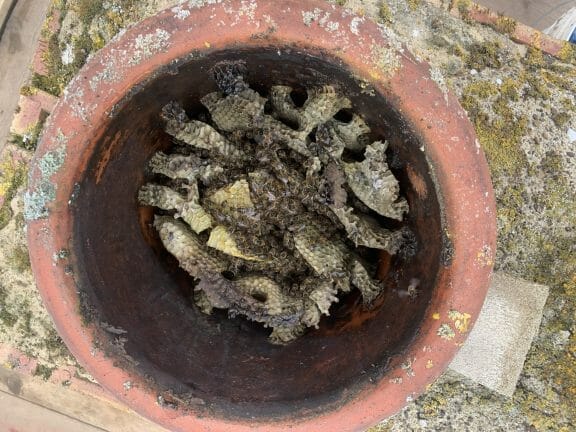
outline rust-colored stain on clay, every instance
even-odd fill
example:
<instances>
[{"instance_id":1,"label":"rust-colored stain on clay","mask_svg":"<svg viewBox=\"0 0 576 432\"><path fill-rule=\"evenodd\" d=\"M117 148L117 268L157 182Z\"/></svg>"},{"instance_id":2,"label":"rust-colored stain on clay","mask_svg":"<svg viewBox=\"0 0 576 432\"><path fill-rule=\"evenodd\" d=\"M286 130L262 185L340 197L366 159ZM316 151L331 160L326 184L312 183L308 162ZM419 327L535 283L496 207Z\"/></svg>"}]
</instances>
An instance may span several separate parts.
<instances>
[{"instance_id":1,"label":"rust-colored stain on clay","mask_svg":"<svg viewBox=\"0 0 576 432\"><path fill-rule=\"evenodd\" d=\"M408 166L407 171L408 177L415 191L421 199L425 199L428 194L427 186L424 180L419 173L416 172L412 166Z\"/></svg>"}]
</instances>

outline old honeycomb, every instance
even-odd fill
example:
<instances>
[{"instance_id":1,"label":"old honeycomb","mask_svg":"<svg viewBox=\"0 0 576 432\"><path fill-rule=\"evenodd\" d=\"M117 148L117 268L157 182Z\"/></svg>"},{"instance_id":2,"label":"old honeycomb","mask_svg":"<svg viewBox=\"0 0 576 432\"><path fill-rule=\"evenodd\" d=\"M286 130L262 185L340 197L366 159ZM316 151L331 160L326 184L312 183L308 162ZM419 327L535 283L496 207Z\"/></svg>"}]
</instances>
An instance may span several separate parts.
<instances>
[{"instance_id":1,"label":"old honeycomb","mask_svg":"<svg viewBox=\"0 0 576 432\"><path fill-rule=\"evenodd\" d=\"M246 66L241 62L220 62L211 71L220 91L206 94L200 101L207 111L191 119L178 103L173 102L164 107L161 114L165 130L175 141L170 153L158 152L149 161L150 180L139 190L139 203L157 208L154 225L164 246L194 279L193 303L208 315L215 309L227 310L230 317L240 316L271 328L270 342L283 345L299 337L310 327L318 327L322 315L329 315L331 306L339 301L339 295L358 289L367 308L383 290L383 284L375 278L374 249L396 254L407 234L406 228L387 229L386 220L402 221L409 205L400 195L399 184L386 163L387 142L383 141L370 142L370 129L360 115L353 113L351 101L335 86L326 85L304 89L304 97L294 97L296 90L284 85L271 86L266 98L251 88L246 81Z\"/></svg>"}]
</instances>

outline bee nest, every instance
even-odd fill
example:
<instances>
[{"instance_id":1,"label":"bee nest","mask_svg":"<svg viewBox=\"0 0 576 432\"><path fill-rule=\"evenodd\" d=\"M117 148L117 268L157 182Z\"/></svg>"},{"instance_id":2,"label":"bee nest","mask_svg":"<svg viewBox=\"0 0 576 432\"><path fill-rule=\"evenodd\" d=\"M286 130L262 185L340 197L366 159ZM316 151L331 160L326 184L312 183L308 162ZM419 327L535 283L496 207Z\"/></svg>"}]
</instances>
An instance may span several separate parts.
<instances>
[{"instance_id":1,"label":"bee nest","mask_svg":"<svg viewBox=\"0 0 576 432\"><path fill-rule=\"evenodd\" d=\"M272 86L266 98L248 86L244 78L245 64L224 62L214 67L213 74L220 90L206 95L200 100L210 114L191 119L177 102L165 106L161 115L166 132L173 137L175 144L170 154L159 152L152 156L148 167L154 181L146 184L139 190L139 203L157 208L154 225L164 246L195 280L193 302L205 313L224 308L231 317L241 316L271 328L270 342L284 344L300 337L308 327L318 327L322 315L329 315L331 306L339 301L339 295L357 289L368 307L383 290L383 284L374 278L375 265L364 259L367 248L384 250L394 255L401 245L404 229L391 230L382 226L381 216L401 221L408 210L407 200L399 196L399 184L386 163L387 142L381 141L369 142L370 129L361 116L351 112L352 102L335 87L328 85L306 89L306 101L299 107L292 99L293 88L284 85ZM347 122L334 117L343 109L350 111Z\"/></svg>"}]
</instances>

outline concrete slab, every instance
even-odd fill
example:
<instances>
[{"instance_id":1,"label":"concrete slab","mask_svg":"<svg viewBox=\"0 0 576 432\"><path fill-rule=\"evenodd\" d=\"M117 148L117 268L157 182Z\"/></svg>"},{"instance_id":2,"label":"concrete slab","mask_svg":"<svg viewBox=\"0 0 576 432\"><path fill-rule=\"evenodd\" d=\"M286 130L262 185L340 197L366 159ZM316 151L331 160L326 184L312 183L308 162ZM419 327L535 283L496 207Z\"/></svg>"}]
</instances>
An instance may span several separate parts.
<instances>
[{"instance_id":1,"label":"concrete slab","mask_svg":"<svg viewBox=\"0 0 576 432\"><path fill-rule=\"evenodd\" d=\"M8 432L103 432L103 429L88 425L80 421L31 403L6 393L0 392L0 430Z\"/></svg>"},{"instance_id":2,"label":"concrete slab","mask_svg":"<svg viewBox=\"0 0 576 432\"><path fill-rule=\"evenodd\" d=\"M476 3L513 18L538 30L543 30L551 25L557 20L574 5L574 0L475 0Z\"/></svg>"},{"instance_id":3,"label":"concrete slab","mask_svg":"<svg viewBox=\"0 0 576 432\"><path fill-rule=\"evenodd\" d=\"M69 419L75 419L78 425L87 425L92 427L88 429L79 428L34 428L35 422L28 428L26 423L20 423L20 428L13 427L13 431L30 432L39 431L46 432L83 431L134 432L168 432L164 429L143 418L123 405L108 398L100 397L94 394L68 388L64 386L45 382L38 378L18 373L0 366L0 395L8 394L33 405L26 405L13 398L4 397L4 401L35 409L30 411L30 418L41 416L50 412ZM3 408L3 402L0 397L0 431L11 431L9 427L2 427L12 418L3 416L11 411ZM54 421L65 421L54 417ZM42 406L45 411L38 411Z\"/></svg>"},{"instance_id":4,"label":"concrete slab","mask_svg":"<svg viewBox=\"0 0 576 432\"><path fill-rule=\"evenodd\" d=\"M10 16L0 42L0 150L4 147L14 112L18 104L20 88L26 81L30 75L29 66L36 48L38 40L50 0L19 0Z\"/></svg>"},{"instance_id":5,"label":"concrete slab","mask_svg":"<svg viewBox=\"0 0 576 432\"><path fill-rule=\"evenodd\" d=\"M540 325L544 306L548 295L548 287L532 283L496 272L480 315L466 342L450 365L451 369L505 396L512 396L521 373L526 356Z\"/></svg>"},{"instance_id":6,"label":"concrete slab","mask_svg":"<svg viewBox=\"0 0 576 432\"><path fill-rule=\"evenodd\" d=\"M0 40L5 29L8 20L16 4L17 0L0 0Z\"/></svg>"}]
</instances>

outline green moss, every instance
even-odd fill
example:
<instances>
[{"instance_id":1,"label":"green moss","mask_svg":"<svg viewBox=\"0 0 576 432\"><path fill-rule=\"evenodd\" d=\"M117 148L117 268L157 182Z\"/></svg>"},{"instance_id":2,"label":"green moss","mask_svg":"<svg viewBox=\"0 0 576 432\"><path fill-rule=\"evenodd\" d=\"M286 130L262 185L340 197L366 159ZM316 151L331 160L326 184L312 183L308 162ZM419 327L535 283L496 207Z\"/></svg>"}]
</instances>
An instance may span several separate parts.
<instances>
[{"instance_id":1,"label":"green moss","mask_svg":"<svg viewBox=\"0 0 576 432\"><path fill-rule=\"evenodd\" d=\"M572 93L576 93L576 81L575 76L571 76L568 70L564 73L551 70L542 70L542 75L545 80L560 89L567 90Z\"/></svg>"},{"instance_id":2,"label":"green moss","mask_svg":"<svg viewBox=\"0 0 576 432\"><path fill-rule=\"evenodd\" d=\"M62 90L60 84L57 79L53 76L45 76L35 73L34 73L31 80L31 85L37 88L55 96L60 96Z\"/></svg>"},{"instance_id":3,"label":"green moss","mask_svg":"<svg viewBox=\"0 0 576 432\"><path fill-rule=\"evenodd\" d=\"M456 8L457 6L459 12L462 19L467 22L469 19L469 11L473 3L469 0L456 0Z\"/></svg>"},{"instance_id":4,"label":"green moss","mask_svg":"<svg viewBox=\"0 0 576 432\"><path fill-rule=\"evenodd\" d=\"M40 116L38 123L33 127L27 131L24 135L15 134L11 134L8 141L16 146L28 151L34 151L36 148L42 131L46 120L50 113L42 110Z\"/></svg>"},{"instance_id":5,"label":"green moss","mask_svg":"<svg viewBox=\"0 0 576 432\"><path fill-rule=\"evenodd\" d=\"M74 50L74 60L73 64L74 68L78 70L85 64L86 60L89 55L94 49L93 41L88 32L89 31L84 30L73 42Z\"/></svg>"},{"instance_id":6,"label":"green moss","mask_svg":"<svg viewBox=\"0 0 576 432\"><path fill-rule=\"evenodd\" d=\"M500 59L501 53L501 45L497 42L487 41L480 43L475 43L471 45L466 61L467 67L479 70L480 71L487 67L498 69L500 68L502 64Z\"/></svg>"},{"instance_id":7,"label":"green moss","mask_svg":"<svg viewBox=\"0 0 576 432\"><path fill-rule=\"evenodd\" d=\"M499 224L499 235L507 235L517 228L522 214L520 210L525 202L526 194L523 183L518 185L511 185L505 188L503 192L498 197L497 216Z\"/></svg>"},{"instance_id":8,"label":"green moss","mask_svg":"<svg viewBox=\"0 0 576 432\"><path fill-rule=\"evenodd\" d=\"M513 34L516 28L517 22L513 19L499 14L495 25L495 29L501 33L509 35Z\"/></svg>"},{"instance_id":9,"label":"green moss","mask_svg":"<svg viewBox=\"0 0 576 432\"><path fill-rule=\"evenodd\" d=\"M345 6L345 5L347 2L347 0L336 0L335 3L340 6Z\"/></svg>"},{"instance_id":10,"label":"green moss","mask_svg":"<svg viewBox=\"0 0 576 432\"><path fill-rule=\"evenodd\" d=\"M3 229L9 222L13 215L10 205L11 201L15 197L18 190L26 181L27 169L23 166L14 167L11 162L5 162L0 165L0 195L4 198L2 206L0 208L0 229Z\"/></svg>"},{"instance_id":11,"label":"green moss","mask_svg":"<svg viewBox=\"0 0 576 432\"><path fill-rule=\"evenodd\" d=\"M103 9L103 0L76 0L75 9L78 15L79 20L86 25L90 25L95 18L102 13Z\"/></svg>"},{"instance_id":12,"label":"green moss","mask_svg":"<svg viewBox=\"0 0 576 432\"><path fill-rule=\"evenodd\" d=\"M472 83L468 85L464 91L464 95L475 96L485 99L491 96L496 96L499 92L497 85L490 81L484 81L480 80Z\"/></svg>"},{"instance_id":13,"label":"green moss","mask_svg":"<svg viewBox=\"0 0 576 432\"><path fill-rule=\"evenodd\" d=\"M57 34L52 34L48 40L48 47L43 58L45 64L48 71L46 76L35 74L32 79L32 85L49 93L59 97L66 86L74 76L82 65L87 55L79 52L80 56L76 57L77 51L74 52L75 56L73 64L64 65L62 62L62 53Z\"/></svg>"},{"instance_id":14,"label":"green moss","mask_svg":"<svg viewBox=\"0 0 576 432\"><path fill-rule=\"evenodd\" d=\"M67 357L71 357L71 355L68 350L68 349L54 328L47 329L47 334L43 341L47 350L50 354L50 358Z\"/></svg>"},{"instance_id":15,"label":"green moss","mask_svg":"<svg viewBox=\"0 0 576 432\"><path fill-rule=\"evenodd\" d=\"M562 47L558 53L557 52L557 57L561 60L567 62L572 62L572 63L576 62L576 49L574 45L572 43L565 41Z\"/></svg>"},{"instance_id":16,"label":"green moss","mask_svg":"<svg viewBox=\"0 0 576 432\"><path fill-rule=\"evenodd\" d=\"M7 310L3 308L0 311L0 322L1 322L3 326L10 328L14 327L18 320L18 318Z\"/></svg>"},{"instance_id":17,"label":"green moss","mask_svg":"<svg viewBox=\"0 0 576 432\"><path fill-rule=\"evenodd\" d=\"M528 72L525 76L525 80L528 85L524 90L524 95L535 99L542 100L548 100L551 94L549 90L546 85L546 83L539 72Z\"/></svg>"},{"instance_id":18,"label":"green moss","mask_svg":"<svg viewBox=\"0 0 576 432\"><path fill-rule=\"evenodd\" d=\"M42 364L38 364L33 374L34 376L41 377L43 380L48 381L52 375L55 369L54 367L50 367Z\"/></svg>"},{"instance_id":19,"label":"green moss","mask_svg":"<svg viewBox=\"0 0 576 432\"><path fill-rule=\"evenodd\" d=\"M104 38L98 33L99 34L92 35L90 36L92 41L92 48L95 52L101 49L105 46L106 42Z\"/></svg>"},{"instance_id":20,"label":"green moss","mask_svg":"<svg viewBox=\"0 0 576 432\"><path fill-rule=\"evenodd\" d=\"M392 425L387 422L387 423L375 426L367 430L366 432L391 432L392 430Z\"/></svg>"},{"instance_id":21,"label":"green moss","mask_svg":"<svg viewBox=\"0 0 576 432\"><path fill-rule=\"evenodd\" d=\"M406 0L407 3L409 7L412 11L416 11L420 6L421 4L421 0Z\"/></svg>"},{"instance_id":22,"label":"green moss","mask_svg":"<svg viewBox=\"0 0 576 432\"><path fill-rule=\"evenodd\" d=\"M517 80L510 78L505 79L500 87L500 92L503 98L514 101L519 101L519 90Z\"/></svg>"},{"instance_id":23,"label":"green moss","mask_svg":"<svg viewBox=\"0 0 576 432\"><path fill-rule=\"evenodd\" d=\"M391 11L387 3L383 2L380 5L378 13L379 19L380 22L384 24L391 24L393 21L393 16Z\"/></svg>"},{"instance_id":24,"label":"green moss","mask_svg":"<svg viewBox=\"0 0 576 432\"><path fill-rule=\"evenodd\" d=\"M568 98L562 98L560 102L562 109L566 111L567 112L575 112L576 110L576 106L572 100Z\"/></svg>"},{"instance_id":25,"label":"green moss","mask_svg":"<svg viewBox=\"0 0 576 432\"><path fill-rule=\"evenodd\" d=\"M467 55L465 50L460 44L456 43L452 45L451 45L449 49L448 48L448 53L456 56L463 59L466 59L466 55Z\"/></svg>"},{"instance_id":26,"label":"green moss","mask_svg":"<svg viewBox=\"0 0 576 432\"><path fill-rule=\"evenodd\" d=\"M571 117L568 113L561 111L552 115L552 119L556 126L561 128L565 126L569 121Z\"/></svg>"},{"instance_id":27,"label":"green moss","mask_svg":"<svg viewBox=\"0 0 576 432\"><path fill-rule=\"evenodd\" d=\"M37 89L35 87L27 85L26 85L22 87L21 86L20 93L21 95L26 96L32 96L36 94L37 93Z\"/></svg>"},{"instance_id":28,"label":"green moss","mask_svg":"<svg viewBox=\"0 0 576 432\"><path fill-rule=\"evenodd\" d=\"M19 330L25 335L32 337L36 336L36 332L33 331L32 326L32 314L30 308L29 302L26 300L22 303L21 308L20 319Z\"/></svg>"},{"instance_id":29,"label":"green moss","mask_svg":"<svg viewBox=\"0 0 576 432\"><path fill-rule=\"evenodd\" d=\"M538 44L535 44L535 46L529 46L524 60L525 65L530 69L534 70L535 69L539 69L545 66L546 62L545 61L544 56L540 48L538 48Z\"/></svg>"},{"instance_id":30,"label":"green moss","mask_svg":"<svg viewBox=\"0 0 576 432\"><path fill-rule=\"evenodd\" d=\"M29 255L28 251L25 247L21 246L17 246L11 253L8 258L8 265L12 268L16 270L21 273L27 271L29 271L31 267Z\"/></svg>"},{"instance_id":31,"label":"green moss","mask_svg":"<svg viewBox=\"0 0 576 432\"><path fill-rule=\"evenodd\" d=\"M43 26L42 35L49 43L43 59L47 69L46 76L35 74L32 79L32 85L56 96L60 96L63 90L84 64L89 55L104 46L106 42L106 38L114 35L128 24L141 18L141 12L137 11L140 5L137 0L121 0L122 13L118 13L112 8L104 8L104 0L74 0L70 1L61 0L53 2L52 9L60 10L60 21L64 19L69 8L77 13L81 31L79 35L71 39L69 34L66 42L71 45L74 56L73 62L66 65L62 63L62 51L64 47L60 42L57 34L51 34L49 20L54 18L48 18ZM94 20L100 20L99 24L104 26L103 34L99 33L90 34L89 30Z\"/></svg>"},{"instance_id":32,"label":"green moss","mask_svg":"<svg viewBox=\"0 0 576 432\"><path fill-rule=\"evenodd\" d=\"M8 138L8 143L9 143L21 148L24 148L25 144L25 141L23 136L19 134L11 133L9 137Z\"/></svg>"},{"instance_id":33,"label":"green moss","mask_svg":"<svg viewBox=\"0 0 576 432\"><path fill-rule=\"evenodd\" d=\"M4 326L10 328L14 327L18 320L18 317L13 314L8 310L8 306L7 299L8 295L6 289L0 285L0 323Z\"/></svg>"}]
</instances>

